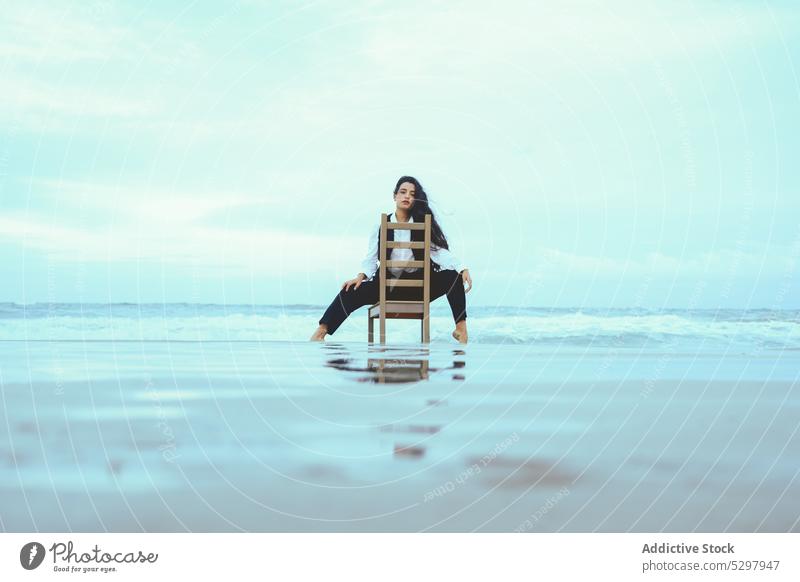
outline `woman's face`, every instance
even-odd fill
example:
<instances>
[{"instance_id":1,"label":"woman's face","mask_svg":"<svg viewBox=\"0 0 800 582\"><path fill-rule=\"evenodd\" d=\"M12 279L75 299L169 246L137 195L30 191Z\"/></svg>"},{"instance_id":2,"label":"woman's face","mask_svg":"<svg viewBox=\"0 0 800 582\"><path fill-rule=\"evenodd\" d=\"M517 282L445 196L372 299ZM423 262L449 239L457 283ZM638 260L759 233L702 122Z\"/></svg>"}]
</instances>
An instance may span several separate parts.
<instances>
[{"instance_id":1,"label":"woman's face","mask_svg":"<svg viewBox=\"0 0 800 582\"><path fill-rule=\"evenodd\" d=\"M397 209L410 210L413 206L415 199L415 186L410 182L403 182L398 189L397 193L394 194Z\"/></svg>"}]
</instances>

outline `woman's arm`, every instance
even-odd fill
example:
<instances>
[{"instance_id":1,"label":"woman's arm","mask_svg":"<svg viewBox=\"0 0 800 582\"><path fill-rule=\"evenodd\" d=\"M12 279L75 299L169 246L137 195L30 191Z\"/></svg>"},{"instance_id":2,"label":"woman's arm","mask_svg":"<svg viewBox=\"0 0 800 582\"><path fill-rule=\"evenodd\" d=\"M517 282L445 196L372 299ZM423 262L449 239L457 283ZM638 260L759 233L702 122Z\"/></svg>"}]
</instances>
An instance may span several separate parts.
<instances>
[{"instance_id":1,"label":"woman's arm","mask_svg":"<svg viewBox=\"0 0 800 582\"><path fill-rule=\"evenodd\" d=\"M431 243L431 259L439 265L443 269L451 269L456 271L462 275L462 279L465 285L465 292L470 292L472 285L472 281L468 269L463 267L463 265L457 257L448 249L442 248Z\"/></svg>"},{"instance_id":2,"label":"woman's arm","mask_svg":"<svg viewBox=\"0 0 800 582\"><path fill-rule=\"evenodd\" d=\"M436 246L435 244L431 244L431 259L443 269L449 269L455 270L460 273L464 268L460 260L448 249Z\"/></svg>"},{"instance_id":3,"label":"woman's arm","mask_svg":"<svg viewBox=\"0 0 800 582\"><path fill-rule=\"evenodd\" d=\"M361 271L364 275L366 279L370 279L377 272L378 264L378 230L372 229L370 237L368 251L361 263Z\"/></svg>"}]
</instances>

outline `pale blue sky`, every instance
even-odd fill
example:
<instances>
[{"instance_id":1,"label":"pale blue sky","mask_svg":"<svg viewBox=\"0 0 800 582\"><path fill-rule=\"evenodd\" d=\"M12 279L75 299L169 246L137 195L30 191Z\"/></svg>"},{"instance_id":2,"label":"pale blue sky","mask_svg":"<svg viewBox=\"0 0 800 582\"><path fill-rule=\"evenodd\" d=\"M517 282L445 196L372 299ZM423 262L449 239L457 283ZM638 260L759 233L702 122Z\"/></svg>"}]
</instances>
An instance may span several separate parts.
<instances>
[{"instance_id":1,"label":"pale blue sky","mask_svg":"<svg viewBox=\"0 0 800 582\"><path fill-rule=\"evenodd\" d=\"M391 190L400 174L415 174L428 190L455 252L470 269L475 285L467 299L474 305L701 307L800 307L800 170L796 167L800 145L800 9L795 2L664 1L660 2L298 2L154 3L82 2L15 2L0 14L0 301L328 303L343 280L355 275L379 213L393 209Z\"/></svg>"}]
</instances>

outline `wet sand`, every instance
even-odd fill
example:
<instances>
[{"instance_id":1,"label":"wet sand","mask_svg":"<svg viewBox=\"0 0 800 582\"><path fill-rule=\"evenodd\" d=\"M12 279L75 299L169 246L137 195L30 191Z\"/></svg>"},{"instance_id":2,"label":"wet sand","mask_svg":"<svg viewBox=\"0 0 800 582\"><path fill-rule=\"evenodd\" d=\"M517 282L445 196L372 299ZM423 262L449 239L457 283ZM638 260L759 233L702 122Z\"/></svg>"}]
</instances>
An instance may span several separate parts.
<instances>
[{"instance_id":1,"label":"wet sand","mask_svg":"<svg viewBox=\"0 0 800 582\"><path fill-rule=\"evenodd\" d=\"M437 344L379 347L363 343L249 342L0 342L0 528L4 531L597 531L800 532L800 352L763 349L745 353L685 353L680 348L649 352L639 349Z\"/></svg>"}]
</instances>

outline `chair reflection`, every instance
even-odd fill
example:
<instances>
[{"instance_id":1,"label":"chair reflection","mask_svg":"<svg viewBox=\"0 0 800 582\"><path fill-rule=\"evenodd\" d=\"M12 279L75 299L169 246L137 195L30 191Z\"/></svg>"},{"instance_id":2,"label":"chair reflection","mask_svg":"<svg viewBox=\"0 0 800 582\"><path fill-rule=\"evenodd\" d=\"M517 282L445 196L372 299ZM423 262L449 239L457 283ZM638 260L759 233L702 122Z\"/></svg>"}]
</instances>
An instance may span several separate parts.
<instances>
[{"instance_id":1,"label":"chair reflection","mask_svg":"<svg viewBox=\"0 0 800 582\"><path fill-rule=\"evenodd\" d=\"M412 382L429 379L429 359L397 358L369 358L367 364L367 368L374 373L376 383L397 383Z\"/></svg>"},{"instance_id":2,"label":"chair reflection","mask_svg":"<svg viewBox=\"0 0 800 582\"><path fill-rule=\"evenodd\" d=\"M464 381L465 377L463 373L466 363L463 357L467 353L459 348L450 352L431 352L429 348L370 346L365 350L332 343L324 347L330 353L325 365L346 373L349 379L358 382L368 382L380 384L396 384L429 381L439 373L440 380L450 369L452 381ZM384 436L390 437L393 457L399 461L419 461L426 456L429 441L442 430L441 422L398 421L379 426L378 431ZM408 392L424 399L420 404L422 410L448 406L447 394L449 389L443 391L432 385L430 390L424 389L420 392ZM431 359L437 360L443 358L452 359L452 366L431 366ZM389 394L405 393L405 388L400 390L393 388L385 391ZM367 391L371 394L376 390L371 388Z\"/></svg>"},{"instance_id":3,"label":"chair reflection","mask_svg":"<svg viewBox=\"0 0 800 582\"><path fill-rule=\"evenodd\" d=\"M355 359L345 346L340 345L331 347L337 357L329 358L325 365L345 372L360 372L365 373L354 378L357 382L390 383L409 383L429 380L431 375L446 370L463 370L466 363L462 360L454 360L451 366L437 367L430 367L430 350L426 348L408 348L372 347L368 348L366 367L356 364ZM454 373L451 378L456 381L465 380L464 373ZM465 355L464 350L453 350L453 356Z\"/></svg>"}]
</instances>

